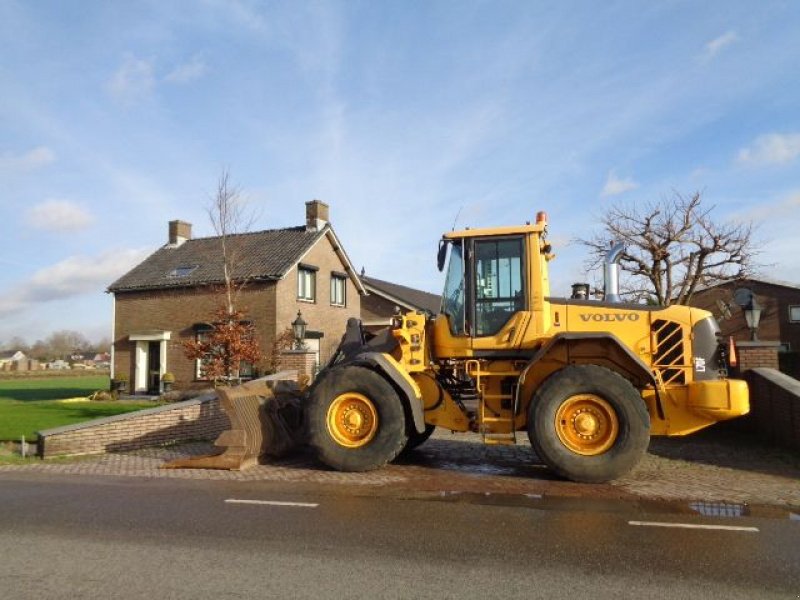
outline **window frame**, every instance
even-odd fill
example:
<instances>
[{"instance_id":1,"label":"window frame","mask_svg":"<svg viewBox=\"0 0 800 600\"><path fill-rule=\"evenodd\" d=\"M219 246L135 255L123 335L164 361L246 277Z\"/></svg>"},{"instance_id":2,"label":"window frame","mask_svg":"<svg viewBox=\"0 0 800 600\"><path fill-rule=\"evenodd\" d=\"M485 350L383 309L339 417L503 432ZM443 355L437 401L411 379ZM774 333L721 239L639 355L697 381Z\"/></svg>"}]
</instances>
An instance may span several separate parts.
<instances>
[{"instance_id":1,"label":"window frame","mask_svg":"<svg viewBox=\"0 0 800 600\"><path fill-rule=\"evenodd\" d=\"M204 326L199 326L195 325L195 341L199 343L207 337L213 329L210 325ZM202 367L204 360L203 358L197 358L195 361L195 381L210 381L210 378L203 376Z\"/></svg>"},{"instance_id":2,"label":"window frame","mask_svg":"<svg viewBox=\"0 0 800 600\"><path fill-rule=\"evenodd\" d=\"M330 281L330 305L336 307L347 307L347 275L332 271ZM341 286L341 302L337 302L334 297L334 293L339 285Z\"/></svg>"},{"instance_id":3,"label":"window frame","mask_svg":"<svg viewBox=\"0 0 800 600\"><path fill-rule=\"evenodd\" d=\"M800 323L800 305L788 305L788 315L789 323ZM793 311L797 311L796 319L793 316Z\"/></svg>"},{"instance_id":4,"label":"window frame","mask_svg":"<svg viewBox=\"0 0 800 600\"><path fill-rule=\"evenodd\" d=\"M317 284L316 279L316 273L318 269L305 265L298 265L297 292L297 301L315 303L316 299ZM304 279L307 278L309 290L305 290ZM307 291L309 295L304 295Z\"/></svg>"}]
</instances>

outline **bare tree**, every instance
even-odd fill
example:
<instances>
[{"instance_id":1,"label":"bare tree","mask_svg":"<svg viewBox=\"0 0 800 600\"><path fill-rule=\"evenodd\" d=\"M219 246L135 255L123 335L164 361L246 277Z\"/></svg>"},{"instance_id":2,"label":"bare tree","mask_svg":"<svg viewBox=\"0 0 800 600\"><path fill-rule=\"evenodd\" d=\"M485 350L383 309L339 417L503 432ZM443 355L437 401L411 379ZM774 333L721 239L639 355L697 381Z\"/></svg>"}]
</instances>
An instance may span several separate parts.
<instances>
[{"instance_id":1,"label":"bare tree","mask_svg":"<svg viewBox=\"0 0 800 600\"><path fill-rule=\"evenodd\" d=\"M218 382L229 382L238 378L242 362L254 364L263 358L258 343L255 328L251 322L244 320L245 308L239 305L239 296L252 274L243 271L240 243L240 234L248 232L255 221L255 214L246 207L240 189L231 183L229 172L224 169L217 183L216 191L207 210L211 223L220 242L220 257L223 274L219 305L211 316L211 330L204 339L183 341L184 353L191 360L199 360L205 376Z\"/></svg>"},{"instance_id":2,"label":"bare tree","mask_svg":"<svg viewBox=\"0 0 800 600\"><path fill-rule=\"evenodd\" d=\"M599 266L612 241L621 241L627 246L620 259L620 268L627 274L622 291L631 301L646 300L666 306L689 303L694 293L703 287L748 276L757 266L754 260L758 252L753 237L753 223L716 223L711 214L714 207L703 207L701 194L698 192L689 197L676 193L670 198L637 206L612 205L601 218L602 230L590 238L577 240L593 251L586 267L593 268Z\"/></svg>"},{"instance_id":3,"label":"bare tree","mask_svg":"<svg viewBox=\"0 0 800 600\"><path fill-rule=\"evenodd\" d=\"M51 357L62 359L66 359L74 352L79 352L84 351L91 345L85 336L79 332L68 330L61 330L52 333L46 338L45 343Z\"/></svg>"},{"instance_id":4,"label":"bare tree","mask_svg":"<svg viewBox=\"0 0 800 600\"><path fill-rule=\"evenodd\" d=\"M216 191L207 210L213 228L220 240L226 306L229 314L235 312L238 293L246 284L248 278L246 273L237 272L236 268L241 260L236 235L249 231L255 220L255 213L247 210L239 187L231 183L229 171L225 168L219 178Z\"/></svg>"}]
</instances>

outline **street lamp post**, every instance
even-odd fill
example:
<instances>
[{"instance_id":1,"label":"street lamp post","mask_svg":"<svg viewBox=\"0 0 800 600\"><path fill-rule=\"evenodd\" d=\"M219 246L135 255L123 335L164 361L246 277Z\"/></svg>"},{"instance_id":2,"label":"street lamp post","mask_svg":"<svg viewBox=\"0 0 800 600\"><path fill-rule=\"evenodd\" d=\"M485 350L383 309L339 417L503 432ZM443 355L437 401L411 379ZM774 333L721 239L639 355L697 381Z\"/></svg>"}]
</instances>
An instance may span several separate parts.
<instances>
[{"instance_id":1,"label":"street lamp post","mask_svg":"<svg viewBox=\"0 0 800 600\"><path fill-rule=\"evenodd\" d=\"M758 303L754 294L751 297L750 301L743 309L744 314L747 325L751 333L751 341L757 341L757 331L760 321L762 309Z\"/></svg>"},{"instance_id":2,"label":"street lamp post","mask_svg":"<svg viewBox=\"0 0 800 600\"><path fill-rule=\"evenodd\" d=\"M291 323L295 340L295 350L305 350L305 342L304 342L307 324L302 318L300 309L299 311L298 309L297 318Z\"/></svg>"}]
</instances>

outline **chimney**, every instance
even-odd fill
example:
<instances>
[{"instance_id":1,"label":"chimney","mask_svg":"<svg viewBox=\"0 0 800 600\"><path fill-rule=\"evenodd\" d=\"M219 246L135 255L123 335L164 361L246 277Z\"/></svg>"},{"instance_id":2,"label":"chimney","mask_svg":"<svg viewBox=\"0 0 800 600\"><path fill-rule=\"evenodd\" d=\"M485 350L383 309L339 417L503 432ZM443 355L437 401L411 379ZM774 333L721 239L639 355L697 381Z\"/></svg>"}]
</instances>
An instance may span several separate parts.
<instances>
[{"instance_id":1,"label":"chimney","mask_svg":"<svg viewBox=\"0 0 800 600\"><path fill-rule=\"evenodd\" d=\"M309 231L319 231L329 222L329 206L324 202L317 200L313 200L306 203L306 229Z\"/></svg>"},{"instance_id":2,"label":"chimney","mask_svg":"<svg viewBox=\"0 0 800 600\"><path fill-rule=\"evenodd\" d=\"M169 245L174 246L179 246L183 243L191 238L191 232L192 224L178 220L169 221Z\"/></svg>"}]
</instances>

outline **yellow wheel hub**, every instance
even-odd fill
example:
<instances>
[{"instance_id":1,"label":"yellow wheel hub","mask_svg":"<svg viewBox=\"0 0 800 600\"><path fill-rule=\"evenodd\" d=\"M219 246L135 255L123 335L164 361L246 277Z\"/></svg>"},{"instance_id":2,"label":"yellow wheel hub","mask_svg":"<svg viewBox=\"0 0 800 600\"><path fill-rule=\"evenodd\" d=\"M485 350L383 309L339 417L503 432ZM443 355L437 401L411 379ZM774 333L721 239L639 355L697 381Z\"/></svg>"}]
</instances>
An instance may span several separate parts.
<instances>
[{"instance_id":1,"label":"yellow wheel hub","mask_svg":"<svg viewBox=\"0 0 800 600\"><path fill-rule=\"evenodd\" d=\"M378 417L376 409L371 400L362 394L351 392L347 392L334 399L327 412L327 427L330 434L335 441L342 446L349 448L357 448L365 445L373 439L378 430Z\"/></svg>"},{"instance_id":2,"label":"yellow wheel hub","mask_svg":"<svg viewBox=\"0 0 800 600\"><path fill-rule=\"evenodd\" d=\"M581 394L570 397L561 404L557 411L555 419L556 432L561 443L571 451L584 456L593 456L602 454L611 448L619 435L619 423L617 415L612 406L604 399L593 394Z\"/></svg>"}]
</instances>

